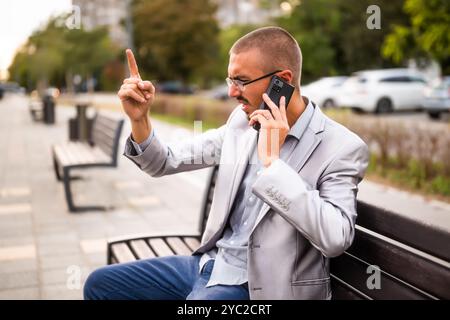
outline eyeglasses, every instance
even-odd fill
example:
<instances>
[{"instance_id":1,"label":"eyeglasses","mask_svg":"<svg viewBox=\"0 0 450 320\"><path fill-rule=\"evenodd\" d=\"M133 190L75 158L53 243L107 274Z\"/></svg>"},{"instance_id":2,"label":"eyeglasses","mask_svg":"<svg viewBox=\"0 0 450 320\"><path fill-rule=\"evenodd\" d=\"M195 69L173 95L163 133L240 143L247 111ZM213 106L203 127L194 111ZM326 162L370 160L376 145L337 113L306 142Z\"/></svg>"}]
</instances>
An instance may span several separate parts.
<instances>
[{"instance_id":1,"label":"eyeglasses","mask_svg":"<svg viewBox=\"0 0 450 320\"><path fill-rule=\"evenodd\" d=\"M239 90L243 92L245 90L245 86L252 83L263 79L273 75L283 70L277 70L270 73L264 75L256 79L252 80L244 81L237 79L233 79L229 77L228 77L225 79L228 85L228 87L231 87L233 85L235 85Z\"/></svg>"}]
</instances>

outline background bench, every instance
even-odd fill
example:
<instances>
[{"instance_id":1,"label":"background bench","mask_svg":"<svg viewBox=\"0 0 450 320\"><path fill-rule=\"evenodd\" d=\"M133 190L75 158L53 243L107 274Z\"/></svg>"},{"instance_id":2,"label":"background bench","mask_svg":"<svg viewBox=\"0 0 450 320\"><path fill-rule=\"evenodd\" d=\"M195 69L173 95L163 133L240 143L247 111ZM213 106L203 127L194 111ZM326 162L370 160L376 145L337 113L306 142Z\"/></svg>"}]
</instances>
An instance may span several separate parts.
<instances>
[{"instance_id":1,"label":"background bench","mask_svg":"<svg viewBox=\"0 0 450 320\"><path fill-rule=\"evenodd\" d=\"M117 158L118 146L123 125L123 119L119 119L102 113L97 113L94 119L91 137L89 142L69 142L52 146L53 163L56 176L59 181L63 181L66 199L70 212L93 210L105 210L106 208L102 206L76 206L73 201L70 182L77 178L70 175L72 169L86 169L96 167L117 167Z\"/></svg>"},{"instance_id":2,"label":"background bench","mask_svg":"<svg viewBox=\"0 0 450 320\"><path fill-rule=\"evenodd\" d=\"M333 299L344 300L367 299L450 299L450 233L431 227L424 224L362 202L358 202L358 215L355 239L352 246L341 256L331 259L330 264ZM199 247L201 236L204 230L211 205L218 166L212 170L205 193L197 232L183 235L169 234L159 234L111 239L107 245L107 264L119 263L154 257L178 254L187 256ZM380 267L380 289L369 289L367 285L367 279L373 275L373 271L368 273L367 269L371 264Z\"/></svg>"}]
</instances>

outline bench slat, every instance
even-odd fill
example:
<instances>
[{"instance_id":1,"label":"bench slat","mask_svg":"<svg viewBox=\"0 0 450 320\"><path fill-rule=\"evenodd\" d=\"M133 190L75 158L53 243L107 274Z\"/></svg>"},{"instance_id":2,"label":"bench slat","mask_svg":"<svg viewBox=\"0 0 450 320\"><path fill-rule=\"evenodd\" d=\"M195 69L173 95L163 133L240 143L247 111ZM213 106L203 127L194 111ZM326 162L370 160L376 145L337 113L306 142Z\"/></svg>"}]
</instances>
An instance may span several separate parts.
<instances>
[{"instance_id":1,"label":"bench slat","mask_svg":"<svg viewBox=\"0 0 450 320\"><path fill-rule=\"evenodd\" d=\"M95 146L107 155L112 158L113 156L114 146L102 141L103 140L98 140L95 142Z\"/></svg>"},{"instance_id":2,"label":"bench slat","mask_svg":"<svg viewBox=\"0 0 450 320\"><path fill-rule=\"evenodd\" d=\"M165 242L162 238L155 238L153 239L149 239L148 242L153 251L159 256L161 257L164 256L169 256L175 254Z\"/></svg>"},{"instance_id":3,"label":"bench slat","mask_svg":"<svg viewBox=\"0 0 450 320\"><path fill-rule=\"evenodd\" d=\"M97 139L100 138L104 138L102 139L114 141L115 135L118 125L112 130L108 128L103 127L99 125L96 126L93 132L93 137Z\"/></svg>"},{"instance_id":4,"label":"bench slat","mask_svg":"<svg viewBox=\"0 0 450 320\"><path fill-rule=\"evenodd\" d=\"M96 122L95 125L94 129L93 134L100 136L104 136L108 138L109 139L113 140L115 136L115 133L119 124L120 123L116 123L106 124L100 122Z\"/></svg>"},{"instance_id":5,"label":"bench slat","mask_svg":"<svg viewBox=\"0 0 450 320\"><path fill-rule=\"evenodd\" d=\"M84 158L81 151L77 143L69 143L66 147L67 152L69 153L73 160L73 164L84 164L88 162L88 159Z\"/></svg>"},{"instance_id":6,"label":"bench slat","mask_svg":"<svg viewBox=\"0 0 450 320\"><path fill-rule=\"evenodd\" d=\"M94 161L98 162L107 163L111 163L112 161L111 157L104 152L100 148L94 147L93 146L92 153L96 160Z\"/></svg>"},{"instance_id":7,"label":"bench slat","mask_svg":"<svg viewBox=\"0 0 450 320\"><path fill-rule=\"evenodd\" d=\"M402 299L411 300L421 300L432 299L434 298L422 292L416 288L409 286L381 270L380 275L380 289L369 289L367 285L367 281L372 282L369 278L373 273L367 273L367 269L370 264L355 258L345 252L343 255L333 259L330 270L332 275L360 291L371 298L377 300L381 300L385 299L392 300Z\"/></svg>"},{"instance_id":8,"label":"bench slat","mask_svg":"<svg viewBox=\"0 0 450 320\"><path fill-rule=\"evenodd\" d=\"M192 251L194 251L198 249L200 245L200 241L197 239L193 237L184 237L183 239L184 241Z\"/></svg>"},{"instance_id":9,"label":"bench slat","mask_svg":"<svg viewBox=\"0 0 450 320\"><path fill-rule=\"evenodd\" d=\"M415 287L422 289L439 298L450 299L450 293L448 289L450 286L450 269L444 265L446 262L441 262L434 258L428 258L427 255L421 255L420 252L412 252L406 247L402 247L394 241L387 239L357 228L353 245L346 251L370 264L378 265L382 270L399 278Z\"/></svg>"},{"instance_id":10,"label":"bench slat","mask_svg":"<svg viewBox=\"0 0 450 320\"><path fill-rule=\"evenodd\" d=\"M54 150L57 161L63 166L83 164L109 163L112 161L100 148L96 147L91 147L87 144L77 142L64 145L55 145Z\"/></svg>"},{"instance_id":11,"label":"bench slat","mask_svg":"<svg viewBox=\"0 0 450 320\"><path fill-rule=\"evenodd\" d=\"M131 247L137 255L139 259L146 259L155 257L155 256L154 252L150 249L149 245L143 240L136 240L130 242Z\"/></svg>"},{"instance_id":12,"label":"bench slat","mask_svg":"<svg viewBox=\"0 0 450 320\"><path fill-rule=\"evenodd\" d=\"M77 150L82 158L85 160L85 163L94 163L103 161L96 153L96 148L89 145L85 143L78 142L77 145Z\"/></svg>"},{"instance_id":13,"label":"bench slat","mask_svg":"<svg viewBox=\"0 0 450 320\"><path fill-rule=\"evenodd\" d=\"M338 279L332 276L331 280L332 300L365 300L370 299L370 298L362 294L355 289L342 282Z\"/></svg>"},{"instance_id":14,"label":"bench slat","mask_svg":"<svg viewBox=\"0 0 450 320\"><path fill-rule=\"evenodd\" d=\"M57 162L62 166L66 165L69 162L65 155L65 154L62 150L60 145L54 145L53 148L54 155Z\"/></svg>"},{"instance_id":15,"label":"bench slat","mask_svg":"<svg viewBox=\"0 0 450 320\"><path fill-rule=\"evenodd\" d=\"M101 149L108 155L111 157L113 156L114 146L115 146L115 142L114 138L111 138L105 135L100 134L96 134L93 138L94 145Z\"/></svg>"},{"instance_id":16,"label":"bench slat","mask_svg":"<svg viewBox=\"0 0 450 320\"><path fill-rule=\"evenodd\" d=\"M136 259L134 255L131 250L126 243L117 243L112 246L112 252L120 264L121 263L135 261Z\"/></svg>"},{"instance_id":17,"label":"bench slat","mask_svg":"<svg viewBox=\"0 0 450 320\"><path fill-rule=\"evenodd\" d=\"M110 117L107 116L103 114L98 114L96 118L95 117L95 122L96 122L95 126L101 126L102 128L109 129L109 131L114 131L121 119L117 119Z\"/></svg>"},{"instance_id":18,"label":"bench slat","mask_svg":"<svg viewBox=\"0 0 450 320\"><path fill-rule=\"evenodd\" d=\"M192 250L178 237L169 237L165 240L167 240L167 242L174 252L178 255L190 255L192 254Z\"/></svg>"},{"instance_id":19,"label":"bench slat","mask_svg":"<svg viewBox=\"0 0 450 320\"><path fill-rule=\"evenodd\" d=\"M358 201L357 209L358 213L357 224L362 226L368 229L430 254L450 262L450 252L448 244L450 243L450 234L444 230L428 225L424 222L414 220L406 216L397 214L388 210L374 206L370 204Z\"/></svg>"},{"instance_id":20,"label":"bench slat","mask_svg":"<svg viewBox=\"0 0 450 320\"><path fill-rule=\"evenodd\" d=\"M74 161L73 157L70 154L67 150L66 146L64 145L56 145L55 148L54 148L57 161L63 166L67 166L72 164Z\"/></svg>"}]
</instances>

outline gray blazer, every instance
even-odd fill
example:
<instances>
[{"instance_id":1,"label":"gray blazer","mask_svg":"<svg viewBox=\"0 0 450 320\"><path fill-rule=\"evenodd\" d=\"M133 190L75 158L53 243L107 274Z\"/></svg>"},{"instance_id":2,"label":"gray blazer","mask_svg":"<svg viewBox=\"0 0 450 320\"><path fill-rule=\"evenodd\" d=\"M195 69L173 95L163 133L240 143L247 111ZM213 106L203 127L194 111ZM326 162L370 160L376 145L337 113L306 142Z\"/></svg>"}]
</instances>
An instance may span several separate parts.
<instances>
[{"instance_id":1,"label":"gray blazer","mask_svg":"<svg viewBox=\"0 0 450 320\"><path fill-rule=\"evenodd\" d=\"M248 282L251 299L331 299L329 258L342 254L352 243L355 229L357 184L361 181L368 164L368 147L358 136L323 114L319 107L315 107L314 113L308 127L295 148L286 159L278 159L258 176L253 186L253 193L265 202L260 212L248 242ZM155 135L143 154L134 157L126 150L125 155L137 164L143 171L155 177L212 166L220 163L210 214L200 246L195 253L203 253L213 248L222 235L240 182L248 162L250 147L255 143L256 131L249 126L245 113L238 106L232 113L224 126L206 132L191 140L170 146L163 143Z\"/></svg>"}]
</instances>

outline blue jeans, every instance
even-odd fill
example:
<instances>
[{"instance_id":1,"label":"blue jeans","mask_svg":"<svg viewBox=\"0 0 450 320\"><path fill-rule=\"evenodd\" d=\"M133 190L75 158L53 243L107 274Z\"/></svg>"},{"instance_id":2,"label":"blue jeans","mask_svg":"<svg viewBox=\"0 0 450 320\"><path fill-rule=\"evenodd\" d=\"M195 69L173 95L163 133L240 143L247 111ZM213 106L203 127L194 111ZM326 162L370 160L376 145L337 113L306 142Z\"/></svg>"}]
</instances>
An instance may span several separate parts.
<instances>
[{"instance_id":1,"label":"blue jeans","mask_svg":"<svg viewBox=\"0 0 450 320\"><path fill-rule=\"evenodd\" d=\"M84 296L85 300L98 299L111 299L115 300L124 299L179 300L249 300L248 285L217 285L210 287L206 287L214 265L214 260L210 260L205 264L201 273L199 273L199 255L194 256L172 256L155 258L127 263L106 266L96 270L87 278L84 288Z\"/></svg>"}]
</instances>

